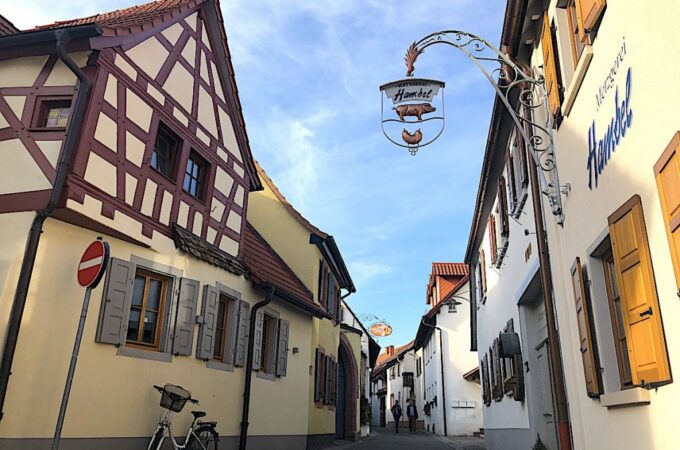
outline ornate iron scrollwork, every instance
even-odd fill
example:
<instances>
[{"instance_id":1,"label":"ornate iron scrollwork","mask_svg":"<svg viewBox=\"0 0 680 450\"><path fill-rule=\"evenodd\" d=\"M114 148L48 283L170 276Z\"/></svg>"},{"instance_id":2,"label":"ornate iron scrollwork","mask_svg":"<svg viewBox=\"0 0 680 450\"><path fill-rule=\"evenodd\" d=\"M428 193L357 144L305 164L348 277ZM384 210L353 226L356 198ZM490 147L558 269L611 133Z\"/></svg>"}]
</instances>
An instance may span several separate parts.
<instances>
[{"instance_id":1,"label":"ornate iron scrollwork","mask_svg":"<svg viewBox=\"0 0 680 450\"><path fill-rule=\"evenodd\" d=\"M405 61L407 68L407 76L412 76L416 60L428 47L437 44L445 44L461 50L476 66L484 75L496 91L499 99L509 112L519 134L524 138L538 167L542 193L548 197L553 215L557 216L557 222L563 225L564 217L562 205L562 195L568 193L570 184L560 185L555 152L552 117L549 112L547 91L544 77L540 75L534 77L516 64L509 56L487 41L468 32L455 30L449 30L433 33L412 44L406 54ZM535 119L535 112L545 112L545 121L541 123Z\"/></svg>"}]
</instances>

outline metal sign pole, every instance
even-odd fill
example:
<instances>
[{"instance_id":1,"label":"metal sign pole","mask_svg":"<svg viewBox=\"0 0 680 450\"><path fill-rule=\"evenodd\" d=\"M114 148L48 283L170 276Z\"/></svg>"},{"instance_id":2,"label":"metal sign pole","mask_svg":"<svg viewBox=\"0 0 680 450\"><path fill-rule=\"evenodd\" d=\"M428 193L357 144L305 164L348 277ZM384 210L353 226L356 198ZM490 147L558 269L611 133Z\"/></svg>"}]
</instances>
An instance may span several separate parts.
<instances>
[{"instance_id":1,"label":"metal sign pole","mask_svg":"<svg viewBox=\"0 0 680 450\"><path fill-rule=\"evenodd\" d=\"M80 318L72 353L66 381L57 422L51 448L55 450L59 448L60 439L67 407L77 361L80 345L82 338L87 312L89 305L92 288L88 287L85 292Z\"/></svg>"}]
</instances>

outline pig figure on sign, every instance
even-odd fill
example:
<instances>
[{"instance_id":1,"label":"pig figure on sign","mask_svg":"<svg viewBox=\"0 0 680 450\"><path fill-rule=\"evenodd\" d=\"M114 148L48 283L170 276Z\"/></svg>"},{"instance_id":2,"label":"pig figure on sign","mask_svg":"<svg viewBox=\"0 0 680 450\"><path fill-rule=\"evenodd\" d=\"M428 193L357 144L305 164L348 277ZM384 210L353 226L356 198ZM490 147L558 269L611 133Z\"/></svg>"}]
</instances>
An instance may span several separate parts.
<instances>
[{"instance_id":1,"label":"pig figure on sign","mask_svg":"<svg viewBox=\"0 0 680 450\"><path fill-rule=\"evenodd\" d=\"M422 115L428 113L436 111L436 108L428 103L420 103L418 104L408 104L400 105L394 108L400 119L400 120L404 121L404 117L411 116L416 116L420 122L422 119Z\"/></svg>"}]
</instances>

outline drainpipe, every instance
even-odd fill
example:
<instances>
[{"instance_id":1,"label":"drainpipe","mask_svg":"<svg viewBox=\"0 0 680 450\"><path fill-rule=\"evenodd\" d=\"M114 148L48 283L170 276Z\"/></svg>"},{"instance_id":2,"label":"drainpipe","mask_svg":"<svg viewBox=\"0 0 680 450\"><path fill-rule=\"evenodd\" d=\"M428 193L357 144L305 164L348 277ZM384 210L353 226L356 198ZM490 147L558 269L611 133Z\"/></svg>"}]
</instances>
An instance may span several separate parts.
<instances>
[{"instance_id":1,"label":"drainpipe","mask_svg":"<svg viewBox=\"0 0 680 450\"><path fill-rule=\"evenodd\" d=\"M443 350L442 335L443 331L439 326L433 325L426 323L423 316L421 323L426 326L433 328L439 331L440 362L441 381L442 391L442 408L443 414L444 436L448 436L447 429L447 418L446 413L447 409L446 404L445 378L444 373L444 365Z\"/></svg>"},{"instance_id":2,"label":"drainpipe","mask_svg":"<svg viewBox=\"0 0 680 450\"><path fill-rule=\"evenodd\" d=\"M58 57L77 77L80 85L76 87L77 97L71 113L71 118L57 167L54 184L47 206L37 212L30 229L12 306L9 318L8 330L0 364L0 421L4 415L2 411L6 395L22 319L44 222L54 211L61 197L71 165L72 159L75 154L86 113L91 91L91 84L86 75L71 58L66 51L65 45L72 40L73 35L69 29L62 29L51 32L56 42L55 49Z\"/></svg>"},{"instance_id":3,"label":"drainpipe","mask_svg":"<svg viewBox=\"0 0 680 450\"><path fill-rule=\"evenodd\" d=\"M249 424L248 420L249 418L250 400L252 376L254 342L255 338L256 315L257 311L270 303L275 292L275 287L270 286L266 297L261 301L254 305L251 311L250 316L248 347L247 358L245 368L246 372L245 377L242 414L241 428L239 446L239 450L246 450L248 428Z\"/></svg>"},{"instance_id":4,"label":"drainpipe","mask_svg":"<svg viewBox=\"0 0 680 450\"><path fill-rule=\"evenodd\" d=\"M531 182L532 200L539 258L540 275L542 287L543 299L545 307L550 356L549 360L552 383L555 393L556 413L557 417L558 445L561 450L568 450L572 448L568 407L564 379L563 365L555 314L550 259L546 232L544 226L541 194L536 165L533 158L528 158L529 164L529 174Z\"/></svg>"}]
</instances>

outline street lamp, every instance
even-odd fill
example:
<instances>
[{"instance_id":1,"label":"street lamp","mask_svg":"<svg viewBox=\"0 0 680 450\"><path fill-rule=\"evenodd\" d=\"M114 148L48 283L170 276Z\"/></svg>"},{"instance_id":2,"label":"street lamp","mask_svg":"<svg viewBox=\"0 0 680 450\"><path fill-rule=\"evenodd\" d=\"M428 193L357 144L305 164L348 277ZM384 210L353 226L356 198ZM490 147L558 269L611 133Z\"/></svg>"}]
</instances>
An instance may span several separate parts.
<instances>
[{"instance_id":1,"label":"street lamp","mask_svg":"<svg viewBox=\"0 0 680 450\"><path fill-rule=\"evenodd\" d=\"M570 184L560 185L555 154L552 118L549 112L547 92L544 77L540 75L535 76L520 67L506 54L484 39L464 31L449 30L433 33L412 44L406 52L405 61L407 69L405 79L385 84L380 87L382 103L382 129L386 137L398 146L407 148L413 156L419 148L432 143L442 134L445 121L443 102L444 83L440 81L412 78L416 60L428 47L437 44L445 44L459 50L479 69L495 90L498 98L506 108L515 125L517 131L524 138L537 165L543 194L548 197L552 212L559 224L563 224L564 216L561 197L569 192ZM425 136L422 129L427 122L435 122L441 125L431 131L431 136ZM438 110L433 103L441 88L441 115L426 117ZM394 104L393 108L398 118L386 115L384 104L386 99ZM400 130L394 130L395 123L403 127L401 141L395 135ZM545 120L541 123L534 117L538 111L543 113ZM518 112L512 104L521 108L523 112ZM406 117L416 117L408 121Z\"/></svg>"}]
</instances>

